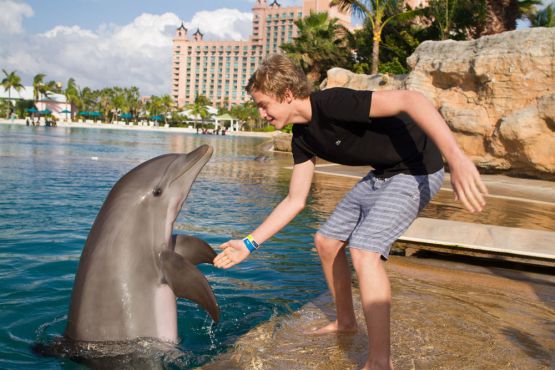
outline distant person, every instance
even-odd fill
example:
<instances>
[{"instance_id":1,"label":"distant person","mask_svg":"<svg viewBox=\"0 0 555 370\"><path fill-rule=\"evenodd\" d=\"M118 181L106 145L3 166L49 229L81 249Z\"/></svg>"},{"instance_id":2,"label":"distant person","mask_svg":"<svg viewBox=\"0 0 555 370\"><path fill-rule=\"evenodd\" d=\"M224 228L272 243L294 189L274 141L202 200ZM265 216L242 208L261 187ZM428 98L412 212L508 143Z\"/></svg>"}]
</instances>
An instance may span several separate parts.
<instances>
[{"instance_id":1,"label":"distant person","mask_svg":"<svg viewBox=\"0 0 555 370\"><path fill-rule=\"evenodd\" d=\"M306 77L300 68L283 55L273 55L264 61L250 79L246 88L258 107L261 116L278 130L293 122L292 150L294 165L290 181L289 193L260 226L242 240L230 240L221 245L223 251L214 260L215 266L227 269L244 260L260 245L282 229L304 208L310 189L317 157L345 165L369 165L374 168L341 200L329 218L316 233L314 241L320 257L324 274L335 302L337 317L335 321L310 333L316 334L354 332L357 327L351 294L351 275L345 250L348 244L359 282L362 303L369 339L368 356L364 369L387 369L392 367L390 352L390 316L391 294L390 284L384 266L392 243L401 236L440 188L444 176L442 152L448 162L455 196L471 212L481 211L485 204L484 195L487 191L474 164L460 149L447 125L430 101L417 91L359 91L343 88L334 88L312 93Z\"/></svg>"},{"instance_id":2,"label":"distant person","mask_svg":"<svg viewBox=\"0 0 555 370\"><path fill-rule=\"evenodd\" d=\"M26 126L30 126L30 122L29 117L26 117Z\"/></svg>"}]
</instances>

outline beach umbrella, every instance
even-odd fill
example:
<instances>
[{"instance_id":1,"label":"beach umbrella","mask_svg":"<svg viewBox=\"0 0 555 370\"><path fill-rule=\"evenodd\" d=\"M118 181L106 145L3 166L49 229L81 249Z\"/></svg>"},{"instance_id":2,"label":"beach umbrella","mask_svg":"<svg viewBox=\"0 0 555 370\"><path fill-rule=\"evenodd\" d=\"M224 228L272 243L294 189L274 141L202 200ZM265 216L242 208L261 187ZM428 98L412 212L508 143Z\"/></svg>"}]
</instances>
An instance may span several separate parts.
<instances>
[{"instance_id":1,"label":"beach umbrella","mask_svg":"<svg viewBox=\"0 0 555 370\"><path fill-rule=\"evenodd\" d=\"M121 118L125 119L129 119L133 118L132 114L128 113L123 113L125 114L121 114L120 117Z\"/></svg>"},{"instance_id":2,"label":"beach umbrella","mask_svg":"<svg viewBox=\"0 0 555 370\"><path fill-rule=\"evenodd\" d=\"M66 114L66 120L67 122L68 117L67 115L71 113L72 112L67 109L65 109L60 112L61 113Z\"/></svg>"},{"instance_id":3,"label":"beach umbrella","mask_svg":"<svg viewBox=\"0 0 555 370\"><path fill-rule=\"evenodd\" d=\"M89 116L90 113L86 111L82 111L77 114L85 117L88 116Z\"/></svg>"},{"instance_id":4,"label":"beach umbrella","mask_svg":"<svg viewBox=\"0 0 555 370\"><path fill-rule=\"evenodd\" d=\"M32 113L36 113L39 111L34 107L26 109L26 112Z\"/></svg>"},{"instance_id":5,"label":"beach umbrella","mask_svg":"<svg viewBox=\"0 0 555 370\"><path fill-rule=\"evenodd\" d=\"M100 117L102 115L101 112L97 111L92 111L94 112L89 112L89 115L93 117Z\"/></svg>"},{"instance_id":6,"label":"beach umbrella","mask_svg":"<svg viewBox=\"0 0 555 370\"><path fill-rule=\"evenodd\" d=\"M52 113L52 111L48 109L43 110L39 111L39 115L40 114L48 115Z\"/></svg>"},{"instance_id":7,"label":"beach umbrella","mask_svg":"<svg viewBox=\"0 0 555 370\"><path fill-rule=\"evenodd\" d=\"M151 116L150 118L151 120L155 120L158 121L163 120L163 117L160 115L154 115L156 116Z\"/></svg>"}]
</instances>

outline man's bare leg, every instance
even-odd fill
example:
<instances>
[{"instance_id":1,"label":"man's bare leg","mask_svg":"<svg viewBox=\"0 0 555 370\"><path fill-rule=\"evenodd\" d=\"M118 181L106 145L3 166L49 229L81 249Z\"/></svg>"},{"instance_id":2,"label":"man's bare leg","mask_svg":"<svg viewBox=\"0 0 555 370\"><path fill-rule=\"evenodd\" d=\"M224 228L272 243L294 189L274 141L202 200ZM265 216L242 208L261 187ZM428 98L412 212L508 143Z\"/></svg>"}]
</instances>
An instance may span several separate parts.
<instances>
[{"instance_id":1,"label":"man's bare leg","mask_svg":"<svg viewBox=\"0 0 555 370\"><path fill-rule=\"evenodd\" d=\"M369 345L368 348L368 359L363 369L393 369L390 353L390 322L391 290L389 280L379 253L366 251L359 249L351 248L351 255L359 282L362 305L367 325Z\"/></svg>"},{"instance_id":2,"label":"man's bare leg","mask_svg":"<svg viewBox=\"0 0 555 370\"><path fill-rule=\"evenodd\" d=\"M328 238L317 233L315 237L315 245L321 260L323 271L329 288L334 298L336 309L336 321L309 333L314 334L323 334L337 332L355 332L357 327L353 304L351 288L351 269L349 266L345 250L346 242Z\"/></svg>"}]
</instances>

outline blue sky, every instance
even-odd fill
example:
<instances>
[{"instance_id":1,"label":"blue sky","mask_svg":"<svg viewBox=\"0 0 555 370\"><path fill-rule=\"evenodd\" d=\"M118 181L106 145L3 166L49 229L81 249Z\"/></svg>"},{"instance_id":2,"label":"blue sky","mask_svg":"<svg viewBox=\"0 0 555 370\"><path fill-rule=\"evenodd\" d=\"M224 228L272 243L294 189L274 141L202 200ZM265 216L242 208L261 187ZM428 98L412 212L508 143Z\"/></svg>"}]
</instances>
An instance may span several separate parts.
<instances>
[{"instance_id":1,"label":"blue sky","mask_svg":"<svg viewBox=\"0 0 555 370\"><path fill-rule=\"evenodd\" d=\"M0 68L10 71L16 71L22 78L24 85L30 85L34 76L39 73L46 73L46 79L66 83L69 78L74 78L81 87L87 86L95 89L113 86L137 86L143 95L160 95L169 93L171 72L171 41L176 29L182 22L193 32L199 26L207 40L247 40L250 35L252 18L251 9L255 0L95 0L0 0ZM302 0L281 0L282 5L300 5Z\"/></svg>"},{"instance_id":2,"label":"blue sky","mask_svg":"<svg viewBox=\"0 0 555 370\"><path fill-rule=\"evenodd\" d=\"M182 22L193 32L199 27L207 40L247 40L251 33L252 5L257 0L8 0L0 0L0 69L17 72L22 78L23 84L30 85L34 76L39 73L46 73L46 79L66 83L69 78L74 78L81 87L87 86L94 89L113 86L137 86L143 95L160 95L169 93L171 70L171 41L176 29ZM279 0L283 6L300 5L303 0Z\"/></svg>"},{"instance_id":3,"label":"blue sky","mask_svg":"<svg viewBox=\"0 0 555 370\"><path fill-rule=\"evenodd\" d=\"M66 0L30 0L25 2L33 8L34 16L24 19L23 26L30 32L37 33L44 32L59 25L71 26L78 25L83 28L95 29L100 25L106 23L112 23L123 25L130 23L137 17L144 13L159 14L170 12L175 14L185 20L191 20L195 13L202 11L212 11L223 8L236 9L242 12L249 12L255 0L211 0L207 1L189 0ZM301 1L287 1L291 3L301 3Z\"/></svg>"}]
</instances>

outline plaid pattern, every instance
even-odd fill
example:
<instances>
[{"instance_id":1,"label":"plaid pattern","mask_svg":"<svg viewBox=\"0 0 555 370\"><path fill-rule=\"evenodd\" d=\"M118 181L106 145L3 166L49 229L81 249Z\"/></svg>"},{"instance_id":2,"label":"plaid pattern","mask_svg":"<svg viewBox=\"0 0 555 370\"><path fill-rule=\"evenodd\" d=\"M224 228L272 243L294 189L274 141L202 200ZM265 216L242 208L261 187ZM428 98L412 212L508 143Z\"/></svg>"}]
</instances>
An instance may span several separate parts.
<instances>
[{"instance_id":1,"label":"plaid pattern","mask_svg":"<svg viewBox=\"0 0 555 370\"><path fill-rule=\"evenodd\" d=\"M438 191L443 183L444 169L429 175L416 176L404 174L398 174L388 178L378 178L371 172L356 184L353 188L339 203L327 221L321 227L318 233L326 237L338 240L347 241L350 247L380 253L383 258L387 259L392 243L404 233L415 219L420 211L424 208Z\"/></svg>"}]
</instances>

